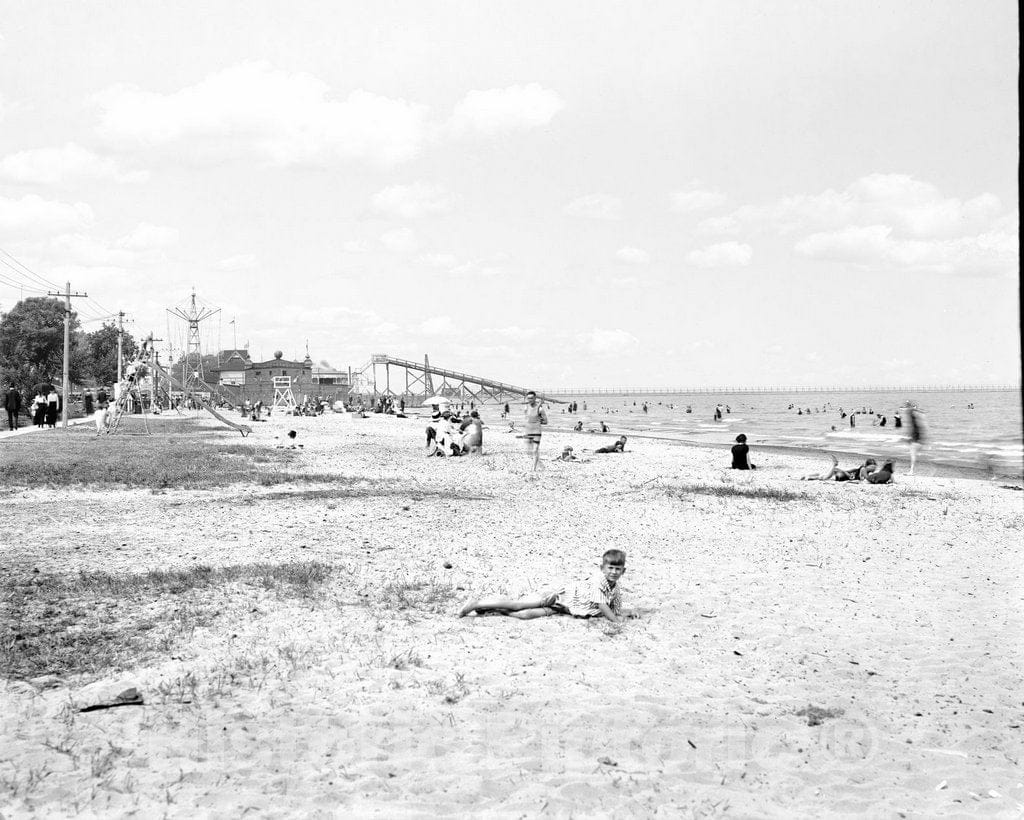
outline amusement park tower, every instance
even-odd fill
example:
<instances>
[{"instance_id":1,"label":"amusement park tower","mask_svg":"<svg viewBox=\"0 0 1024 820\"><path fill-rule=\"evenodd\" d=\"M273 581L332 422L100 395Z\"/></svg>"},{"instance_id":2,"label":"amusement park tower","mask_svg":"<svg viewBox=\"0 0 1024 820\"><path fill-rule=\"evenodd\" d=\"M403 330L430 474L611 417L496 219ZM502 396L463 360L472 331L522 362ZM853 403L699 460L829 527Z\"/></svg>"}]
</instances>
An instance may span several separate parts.
<instances>
[{"instance_id":1,"label":"amusement park tower","mask_svg":"<svg viewBox=\"0 0 1024 820\"><path fill-rule=\"evenodd\" d=\"M187 324L185 355L182 361L181 381L185 397L192 396L196 391L197 385L202 385L204 381L199 325L203 321L219 313L220 309L207 304L197 297L193 287L190 300L186 300L183 304L167 310L168 314L184 320Z\"/></svg>"}]
</instances>

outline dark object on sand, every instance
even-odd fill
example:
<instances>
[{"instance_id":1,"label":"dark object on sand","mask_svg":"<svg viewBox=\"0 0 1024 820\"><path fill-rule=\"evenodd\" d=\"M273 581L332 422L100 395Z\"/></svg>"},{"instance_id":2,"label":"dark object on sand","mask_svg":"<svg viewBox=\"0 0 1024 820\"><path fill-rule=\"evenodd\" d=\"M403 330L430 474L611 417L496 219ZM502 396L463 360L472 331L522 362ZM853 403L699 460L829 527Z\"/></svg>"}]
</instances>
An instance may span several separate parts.
<instances>
[{"instance_id":1,"label":"dark object on sand","mask_svg":"<svg viewBox=\"0 0 1024 820\"><path fill-rule=\"evenodd\" d=\"M890 460L884 463L881 469L867 475L866 479L869 483L876 484L887 484L892 483L893 464Z\"/></svg>"},{"instance_id":2,"label":"dark object on sand","mask_svg":"<svg viewBox=\"0 0 1024 820\"><path fill-rule=\"evenodd\" d=\"M111 702L95 704L84 707L78 711L82 713L125 706L139 705L143 705L144 701L143 697L136 688L132 687L123 691Z\"/></svg>"},{"instance_id":3,"label":"dark object on sand","mask_svg":"<svg viewBox=\"0 0 1024 820\"><path fill-rule=\"evenodd\" d=\"M795 713L798 716L806 716L808 726L813 726L820 725L824 720L839 717L843 714L843 709L839 708L835 709L827 709L809 704Z\"/></svg>"}]
</instances>

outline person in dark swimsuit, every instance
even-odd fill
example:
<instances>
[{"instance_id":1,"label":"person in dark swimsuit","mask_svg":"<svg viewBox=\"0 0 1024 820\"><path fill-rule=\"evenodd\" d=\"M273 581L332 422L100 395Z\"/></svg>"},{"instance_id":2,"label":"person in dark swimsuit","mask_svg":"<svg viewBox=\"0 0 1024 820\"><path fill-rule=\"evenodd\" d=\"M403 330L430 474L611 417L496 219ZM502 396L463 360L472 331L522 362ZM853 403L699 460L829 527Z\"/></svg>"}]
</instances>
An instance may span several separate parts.
<instances>
[{"instance_id":1,"label":"person in dark swimsuit","mask_svg":"<svg viewBox=\"0 0 1024 820\"><path fill-rule=\"evenodd\" d=\"M731 469L747 470L756 469L756 465L750 464L748 460L748 456L749 448L746 443L747 439L746 435L741 433L735 439L737 443L731 448L732 458L732 462Z\"/></svg>"},{"instance_id":2,"label":"person in dark swimsuit","mask_svg":"<svg viewBox=\"0 0 1024 820\"><path fill-rule=\"evenodd\" d=\"M832 458L832 466L829 471L821 474L814 473L801 476L800 480L812 480L825 481L834 480L838 482L863 480L877 469L875 459L871 458L867 459L863 465L847 470L838 467L838 462L834 454Z\"/></svg>"},{"instance_id":3,"label":"person in dark swimsuit","mask_svg":"<svg viewBox=\"0 0 1024 820\"><path fill-rule=\"evenodd\" d=\"M620 453L624 452L625 445L627 440L626 436L620 436L616 442L612 445L596 449L594 453Z\"/></svg>"},{"instance_id":4,"label":"person in dark swimsuit","mask_svg":"<svg viewBox=\"0 0 1024 820\"><path fill-rule=\"evenodd\" d=\"M893 472L893 461L888 461L883 464L882 468L866 476L866 480L870 483L875 484L891 484Z\"/></svg>"}]
</instances>

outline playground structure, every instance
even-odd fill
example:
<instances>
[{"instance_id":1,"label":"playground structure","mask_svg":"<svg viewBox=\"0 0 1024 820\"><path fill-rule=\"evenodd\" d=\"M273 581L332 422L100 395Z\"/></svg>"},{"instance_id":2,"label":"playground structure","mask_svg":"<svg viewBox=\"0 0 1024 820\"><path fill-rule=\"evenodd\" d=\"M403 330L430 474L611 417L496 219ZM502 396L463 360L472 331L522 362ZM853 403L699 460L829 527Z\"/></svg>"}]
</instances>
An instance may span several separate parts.
<instances>
[{"instance_id":1,"label":"playground structure","mask_svg":"<svg viewBox=\"0 0 1024 820\"><path fill-rule=\"evenodd\" d=\"M386 354L375 354L367 364L353 374L352 393L371 397L373 404L381 397L405 398L411 400L420 400L433 395L442 395L455 402L498 403L526 396L530 389L499 381L430 365L429 356L424 356L423 363L392 357ZM562 400L536 390L540 401L564 404Z\"/></svg>"},{"instance_id":2,"label":"playground structure","mask_svg":"<svg viewBox=\"0 0 1024 820\"><path fill-rule=\"evenodd\" d=\"M133 402L139 402L145 435L150 433L145 407L144 395L148 394L150 398L150 413L154 412L161 389L161 381L166 383L163 393L169 406L174 406L173 393L175 386L181 391L181 403L190 401L208 412L223 424L240 432L244 438L252 431L249 426L231 421L218 412L212 400L218 393L217 389L208 384L195 374L187 381L180 379L161 366L150 335L144 342L135 359L125 368L124 377L118 386L111 416L106 427L107 433L117 433L124 416L130 415Z\"/></svg>"}]
</instances>

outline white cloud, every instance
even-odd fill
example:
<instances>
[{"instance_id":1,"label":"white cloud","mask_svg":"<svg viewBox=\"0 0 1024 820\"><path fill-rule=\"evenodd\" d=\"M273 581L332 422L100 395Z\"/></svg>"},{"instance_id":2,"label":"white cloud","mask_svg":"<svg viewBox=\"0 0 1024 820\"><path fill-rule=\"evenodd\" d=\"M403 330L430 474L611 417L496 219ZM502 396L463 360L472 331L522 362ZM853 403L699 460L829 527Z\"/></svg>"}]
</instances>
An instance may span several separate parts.
<instances>
[{"instance_id":1,"label":"white cloud","mask_svg":"<svg viewBox=\"0 0 1024 820\"><path fill-rule=\"evenodd\" d=\"M649 263L651 259L650 254L646 251L642 249L630 246L625 246L616 251L615 256L618 261L627 264L640 265Z\"/></svg>"},{"instance_id":2,"label":"white cloud","mask_svg":"<svg viewBox=\"0 0 1024 820\"><path fill-rule=\"evenodd\" d=\"M580 197L567 204L564 208L564 212L570 216L592 219L611 220L621 219L623 207L621 200L614 196L599 193Z\"/></svg>"},{"instance_id":3,"label":"white cloud","mask_svg":"<svg viewBox=\"0 0 1024 820\"><path fill-rule=\"evenodd\" d=\"M704 248L692 251L686 255L686 260L690 265L703 268L741 267L749 265L752 258L752 249L750 245L732 241L709 245Z\"/></svg>"},{"instance_id":4,"label":"white cloud","mask_svg":"<svg viewBox=\"0 0 1024 820\"><path fill-rule=\"evenodd\" d=\"M535 83L524 85L514 85L503 89L471 90L456 106L447 127L452 133L460 135L476 132L487 136L505 132L530 129L547 125L565 105L558 94Z\"/></svg>"},{"instance_id":5,"label":"white cloud","mask_svg":"<svg viewBox=\"0 0 1024 820\"><path fill-rule=\"evenodd\" d=\"M487 257L483 257L467 261L450 268L449 272L454 275L463 276L475 276L490 277L502 274L509 259L508 255L503 252L498 252Z\"/></svg>"},{"instance_id":6,"label":"white cloud","mask_svg":"<svg viewBox=\"0 0 1024 820\"><path fill-rule=\"evenodd\" d=\"M368 246L366 242L362 240L347 240L342 243L342 251L348 253L364 253L368 251Z\"/></svg>"},{"instance_id":7,"label":"white cloud","mask_svg":"<svg viewBox=\"0 0 1024 820\"><path fill-rule=\"evenodd\" d=\"M446 194L441 186L420 182L416 182L409 185L395 185L384 188L372 197L372 206L375 211L397 218L415 218L447 212L451 207L451 199Z\"/></svg>"},{"instance_id":8,"label":"white cloud","mask_svg":"<svg viewBox=\"0 0 1024 820\"><path fill-rule=\"evenodd\" d=\"M146 182L149 178L148 171L132 171L124 169L113 159L101 156L72 142L68 142L63 147L25 150L5 156L0 162L0 177L14 182L53 185L72 179L85 178L108 180L125 183Z\"/></svg>"},{"instance_id":9,"label":"white cloud","mask_svg":"<svg viewBox=\"0 0 1024 820\"><path fill-rule=\"evenodd\" d=\"M621 329L608 330L604 329L595 329L585 333L578 334L576 338L578 343L589 352L599 355L619 354L621 355L633 353L639 348L640 344L639 340L629 332Z\"/></svg>"},{"instance_id":10,"label":"white cloud","mask_svg":"<svg viewBox=\"0 0 1024 820\"><path fill-rule=\"evenodd\" d=\"M721 192L707 190L699 188L700 182L693 182L688 188L670 193L670 206L673 211L679 213L689 213L699 211L711 210L719 207L727 201L727 197Z\"/></svg>"},{"instance_id":11,"label":"white cloud","mask_svg":"<svg viewBox=\"0 0 1024 820\"><path fill-rule=\"evenodd\" d=\"M414 252L419 247L419 242L415 232L408 228L397 228L384 232L380 237L381 243L389 250L395 253L402 253L402 254Z\"/></svg>"},{"instance_id":12,"label":"white cloud","mask_svg":"<svg viewBox=\"0 0 1024 820\"><path fill-rule=\"evenodd\" d=\"M119 247L135 250L147 250L166 247L177 243L179 235L178 229L171 227L154 225L150 223L141 223L134 229L116 242Z\"/></svg>"},{"instance_id":13,"label":"white cloud","mask_svg":"<svg viewBox=\"0 0 1024 820\"><path fill-rule=\"evenodd\" d=\"M803 239L796 244L795 249L798 254L812 258L841 259L847 261L867 261L881 256L890 242L891 228L884 225L850 226L837 231L815 233Z\"/></svg>"},{"instance_id":14,"label":"white cloud","mask_svg":"<svg viewBox=\"0 0 1024 820\"><path fill-rule=\"evenodd\" d=\"M441 253L422 254L418 260L423 264L436 269L450 269L458 266L458 258L451 254Z\"/></svg>"},{"instance_id":15,"label":"white cloud","mask_svg":"<svg viewBox=\"0 0 1024 820\"><path fill-rule=\"evenodd\" d=\"M516 341L525 341L538 338L545 334L544 328L532 327L525 328L513 325L499 328L487 328L482 332L496 335L505 338Z\"/></svg>"},{"instance_id":16,"label":"white cloud","mask_svg":"<svg viewBox=\"0 0 1024 820\"><path fill-rule=\"evenodd\" d=\"M368 161L390 167L416 157L432 139L475 134L490 135L545 126L564 105L557 93L535 84L471 91L456 106L448 122L430 121L428 106L359 89L337 100L328 84L309 73L280 70L266 61L249 61L212 73L194 84L166 94L120 83L95 94L91 101L100 115L96 133L111 146L126 150L161 149L185 160L221 162L237 159L253 159L280 166L328 164L339 161Z\"/></svg>"},{"instance_id":17,"label":"white cloud","mask_svg":"<svg viewBox=\"0 0 1024 820\"><path fill-rule=\"evenodd\" d=\"M752 227L765 224L784 234L800 231L823 231L840 230L850 226L889 225L898 234L919 238L938 238L960 236L984 230L1001 214L1001 203L994 194L984 193L965 201L943 196L937 187L904 174L872 174L855 181L842 191L830 189L815 195L800 194L784 197L766 206L744 206L729 216L736 221Z\"/></svg>"},{"instance_id":18,"label":"white cloud","mask_svg":"<svg viewBox=\"0 0 1024 820\"><path fill-rule=\"evenodd\" d=\"M32 252L48 260L47 268L57 264L91 267L116 267L121 268L133 265L138 257L132 250L80 233L59 235L50 238L32 248Z\"/></svg>"},{"instance_id":19,"label":"white cloud","mask_svg":"<svg viewBox=\"0 0 1024 820\"><path fill-rule=\"evenodd\" d=\"M90 206L83 202L71 203L44 199L32 193L17 200L0 196L0 232L21 235L41 235L70 230L78 230L89 226L94 221L94 213Z\"/></svg>"},{"instance_id":20,"label":"white cloud","mask_svg":"<svg viewBox=\"0 0 1024 820\"><path fill-rule=\"evenodd\" d=\"M695 230L699 233L708 234L729 235L738 233L740 229L740 221L733 215L729 215L718 217L711 217L701 220L696 226Z\"/></svg>"},{"instance_id":21,"label":"white cloud","mask_svg":"<svg viewBox=\"0 0 1024 820\"><path fill-rule=\"evenodd\" d=\"M451 335L457 332L455 324L449 316L437 316L426 319L417 326L418 332L424 335L431 336L440 336Z\"/></svg>"},{"instance_id":22,"label":"white cloud","mask_svg":"<svg viewBox=\"0 0 1024 820\"><path fill-rule=\"evenodd\" d=\"M386 321L378 324L369 329L369 332L373 335L379 337L392 337L398 333L402 328L396 323Z\"/></svg>"},{"instance_id":23,"label":"white cloud","mask_svg":"<svg viewBox=\"0 0 1024 820\"><path fill-rule=\"evenodd\" d=\"M241 157L256 158L276 165L315 164L339 160L368 160L386 165L407 161L418 154L425 140L427 107L358 90L352 91L344 100L334 100L326 83L307 73L291 73L275 68L265 61L243 63L211 74L194 85L164 95L123 84L108 88L92 98L101 115L96 133L113 146L132 149L166 147L195 160L224 160Z\"/></svg>"},{"instance_id":24,"label":"white cloud","mask_svg":"<svg viewBox=\"0 0 1024 820\"><path fill-rule=\"evenodd\" d=\"M251 269L257 266L257 257L252 254L238 254L221 260L216 264L219 270L231 272Z\"/></svg>"},{"instance_id":25,"label":"white cloud","mask_svg":"<svg viewBox=\"0 0 1024 820\"><path fill-rule=\"evenodd\" d=\"M864 227L849 227L838 231L814 233L796 243L795 251L804 257L840 262L881 265L886 267L980 276L1014 275L1019 269L1019 240L1016 228L1002 227L976 235L951 239L902 239L894 236L893 229L887 226L876 225Z\"/></svg>"}]
</instances>

